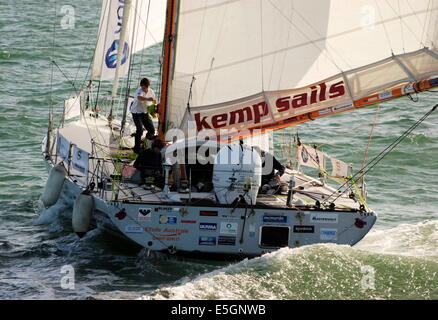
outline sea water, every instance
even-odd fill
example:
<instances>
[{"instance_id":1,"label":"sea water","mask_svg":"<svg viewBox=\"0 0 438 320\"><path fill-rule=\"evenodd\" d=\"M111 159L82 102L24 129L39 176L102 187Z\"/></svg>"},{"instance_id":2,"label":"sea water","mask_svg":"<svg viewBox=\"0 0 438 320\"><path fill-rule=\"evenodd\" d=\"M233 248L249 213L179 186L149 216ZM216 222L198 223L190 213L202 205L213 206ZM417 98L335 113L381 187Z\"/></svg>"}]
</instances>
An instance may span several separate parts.
<instances>
[{"instance_id":1,"label":"sea water","mask_svg":"<svg viewBox=\"0 0 438 320\"><path fill-rule=\"evenodd\" d=\"M368 235L354 247L325 244L307 246L296 249L284 248L258 258L236 262L172 259L158 256L152 258L138 248L108 237L95 229L80 240L71 230L71 206L62 199L48 211L42 209L39 200L48 175L41 154L41 141L46 134L49 106L53 105L54 114L59 118L62 102L74 92L73 85L80 89L87 76L98 26L100 1L17 1L0 1L0 177L0 299L316 299L438 299L438 195L438 112L432 115L367 175L368 203L378 214L377 223ZM360 168L378 108L372 107L354 112L310 122L275 133L274 142L277 158L287 160L281 147L298 133L305 144L317 144L324 151ZM419 95L419 102L412 102L408 98L385 103L380 106L374 132L367 156L368 161L389 145L437 102L436 93L429 92ZM159 58L162 48L158 45L144 51L142 71L137 60L134 70L135 77L142 75L151 78L153 89L158 86ZM74 284L65 280L65 276L73 276Z\"/></svg>"}]
</instances>

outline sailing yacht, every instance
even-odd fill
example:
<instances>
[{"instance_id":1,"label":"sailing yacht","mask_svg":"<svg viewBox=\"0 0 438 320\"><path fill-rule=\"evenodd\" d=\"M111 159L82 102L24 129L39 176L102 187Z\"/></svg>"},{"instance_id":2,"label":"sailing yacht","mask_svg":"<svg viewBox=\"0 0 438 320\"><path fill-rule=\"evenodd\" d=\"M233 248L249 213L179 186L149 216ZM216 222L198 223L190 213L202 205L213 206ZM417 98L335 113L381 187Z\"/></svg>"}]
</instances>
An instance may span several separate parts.
<instances>
[{"instance_id":1,"label":"sailing yacht","mask_svg":"<svg viewBox=\"0 0 438 320\"><path fill-rule=\"evenodd\" d=\"M50 108L48 132L42 143L42 153L50 173L41 200L47 208L65 200L73 206L72 223L74 232L81 236L96 227L136 243L148 250L176 254L215 254L223 256L253 257L285 247L293 248L316 243L332 243L354 245L366 235L376 222L377 215L367 204L363 167L356 174L350 165L327 154L315 146L305 144L302 137L296 137L290 160L273 179L264 182L264 177L274 172L272 131L403 97L409 97L438 86L438 0L397 1L347 0L153 0L103 0L98 35L89 79L81 92L65 101L62 119L55 124L54 113ZM162 151L164 187L160 188L135 179L132 127L129 122L130 89L133 78L132 65L138 54L160 42L163 47L160 63L160 74L157 134L167 145ZM111 96L104 96L104 85L112 85ZM303 172L305 167L315 169L315 178Z\"/></svg>"}]
</instances>

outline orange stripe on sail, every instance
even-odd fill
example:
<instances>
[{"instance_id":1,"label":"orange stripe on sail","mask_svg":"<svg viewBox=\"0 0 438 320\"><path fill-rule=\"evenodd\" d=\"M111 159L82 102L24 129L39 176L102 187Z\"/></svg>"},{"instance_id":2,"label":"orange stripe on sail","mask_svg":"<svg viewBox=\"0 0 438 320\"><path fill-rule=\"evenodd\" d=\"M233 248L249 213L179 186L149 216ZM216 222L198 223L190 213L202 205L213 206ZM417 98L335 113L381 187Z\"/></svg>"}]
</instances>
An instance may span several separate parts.
<instances>
[{"instance_id":1,"label":"orange stripe on sail","mask_svg":"<svg viewBox=\"0 0 438 320\"><path fill-rule=\"evenodd\" d=\"M276 130L321 118L354 110L360 108L378 104L390 100L402 97L412 93L421 92L438 86L438 77L435 77L414 82L402 84L387 91L370 95L353 101L352 103L339 106L332 106L293 117L266 124L259 125L249 128L244 132L226 140L221 140L219 136L217 141L225 142L229 142L248 137L257 134L263 133L268 130Z\"/></svg>"}]
</instances>

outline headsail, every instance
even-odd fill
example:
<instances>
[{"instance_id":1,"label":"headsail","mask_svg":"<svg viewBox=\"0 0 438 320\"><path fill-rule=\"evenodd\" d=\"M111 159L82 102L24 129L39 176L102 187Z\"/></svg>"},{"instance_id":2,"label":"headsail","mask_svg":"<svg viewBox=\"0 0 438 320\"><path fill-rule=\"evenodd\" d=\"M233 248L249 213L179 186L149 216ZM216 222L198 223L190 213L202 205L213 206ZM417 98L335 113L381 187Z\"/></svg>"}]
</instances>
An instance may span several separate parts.
<instances>
[{"instance_id":1,"label":"headsail","mask_svg":"<svg viewBox=\"0 0 438 320\"><path fill-rule=\"evenodd\" d=\"M390 0L386 1L360 0L355 1L339 0L292 1L288 0L218 0L209 2L198 0L180 0L177 27L176 53L169 95L169 106L166 119L169 127L184 127L188 120L194 121L198 130L212 129L219 133L220 129L275 129L399 96L437 85L436 77L430 82L417 83L438 75L438 0ZM186 111L190 85L192 85L190 109Z\"/></svg>"},{"instance_id":2,"label":"headsail","mask_svg":"<svg viewBox=\"0 0 438 320\"><path fill-rule=\"evenodd\" d=\"M129 15L129 19L124 46L122 52L121 65L119 73L119 77L125 76L128 72L130 60L129 56L139 51L156 44L162 41L164 32L165 15L166 5L164 1L142 0L132 0ZM116 72L117 57L122 28L122 24L125 6L125 0L103 0L101 16L97 42L92 71L92 79L109 80L113 80Z\"/></svg>"}]
</instances>

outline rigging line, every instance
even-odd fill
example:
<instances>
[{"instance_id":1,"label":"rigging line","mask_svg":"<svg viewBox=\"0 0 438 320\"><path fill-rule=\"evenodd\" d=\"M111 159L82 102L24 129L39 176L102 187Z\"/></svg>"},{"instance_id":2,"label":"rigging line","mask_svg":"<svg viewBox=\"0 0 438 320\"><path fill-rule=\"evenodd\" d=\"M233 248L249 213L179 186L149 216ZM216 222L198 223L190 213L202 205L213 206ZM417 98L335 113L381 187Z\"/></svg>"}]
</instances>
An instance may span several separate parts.
<instances>
[{"instance_id":1,"label":"rigging line","mask_svg":"<svg viewBox=\"0 0 438 320\"><path fill-rule=\"evenodd\" d=\"M429 24L430 23L432 12L430 11L431 1L432 0L429 0L427 8L427 11L426 16L424 20L423 28L421 38L421 45L422 43L424 47L425 45L423 41L423 40L426 34L426 25L429 20Z\"/></svg>"},{"instance_id":2,"label":"rigging line","mask_svg":"<svg viewBox=\"0 0 438 320\"><path fill-rule=\"evenodd\" d=\"M293 21L286 16L284 14L273 2L272 4L272 0L268 0L271 4L280 14L282 16L303 36L314 46L318 49L318 51L324 54L339 71L342 72L342 70L336 63L326 50L321 49L315 42L309 38L305 32L304 32L293 23Z\"/></svg>"},{"instance_id":3,"label":"rigging line","mask_svg":"<svg viewBox=\"0 0 438 320\"><path fill-rule=\"evenodd\" d=\"M363 123L355 127L344 133L340 133L334 137L342 136L346 136L352 133L353 132L357 132L358 129L363 127L367 127L370 125L366 123ZM326 143L317 144L317 147L320 148L330 144L330 142L324 142Z\"/></svg>"},{"instance_id":4,"label":"rigging line","mask_svg":"<svg viewBox=\"0 0 438 320\"><path fill-rule=\"evenodd\" d=\"M277 90L280 90L282 82L283 74L285 73L281 72L279 77L277 86ZM283 52L282 66L280 70L284 70L285 68L287 54ZM291 35L291 28L288 28L287 39L285 43L289 43L289 42ZM291 19L293 14L295 12L295 8L293 2L291 2ZM276 63L277 55L274 55L274 60L273 58L272 66L276 65ZM273 75L274 67L271 67L271 72L269 84L271 83L272 75Z\"/></svg>"},{"instance_id":5,"label":"rigging line","mask_svg":"<svg viewBox=\"0 0 438 320\"><path fill-rule=\"evenodd\" d=\"M409 7L411 11L416 18L416 19L420 26L422 24L421 19L420 19L415 11L411 5L410 1L409 0L405 0L406 3ZM428 5L426 11L426 15L429 10L430 4L430 0L429 0Z\"/></svg>"},{"instance_id":6,"label":"rigging line","mask_svg":"<svg viewBox=\"0 0 438 320\"><path fill-rule=\"evenodd\" d=\"M391 54L394 55L393 48L390 37L389 36L385 23L385 21L382 15L382 13L379 5L377 1L378 0L375 0L375 6L377 7L381 21L384 31L386 37L389 44L391 50Z\"/></svg>"},{"instance_id":7,"label":"rigging line","mask_svg":"<svg viewBox=\"0 0 438 320\"><path fill-rule=\"evenodd\" d=\"M148 30L149 16L150 10L150 6L151 0L149 0L148 4L146 20L145 27L146 31L144 35L143 42L143 47L145 44ZM143 48L142 50L140 62L139 74L138 79L140 79L141 78L142 68L144 56L145 49Z\"/></svg>"},{"instance_id":8,"label":"rigging line","mask_svg":"<svg viewBox=\"0 0 438 320\"><path fill-rule=\"evenodd\" d=\"M425 15L426 15L424 19L424 25L421 20L418 16L415 11L412 7L409 0L406 0L406 2L409 7L411 11L415 16L419 25L423 25L423 30L421 34L420 43L420 48L425 46L424 42L423 41L425 26L426 23L428 19L428 17L427 17L430 12L429 12L431 1L432 0L429 0Z\"/></svg>"},{"instance_id":9,"label":"rigging line","mask_svg":"<svg viewBox=\"0 0 438 320\"><path fill-rule=\"evenodd\" d=\"M195 59L193 65L193 69L192 74L193 78L195 76L195 72L197 65L200 49L200 47L202 36L203 35L205 19L207 3L209 1L205 1L205 4L203 10L201 26L199 35L198 42L197 46Z\"/></svg>"},{"instance_id":10,"label":"rigging line","mask_svg":"<svg viewBox=\"0 0 438 320\"><path fill-rule=\"evenodd\" d=\"M405 25L405 26L412 34L416 39L418 41L421 43L421 39L418 38L417 33L414 32L409 26L401 17L391 5L388 1L389 0L385 0L385 1L395 14L395 15L399 16L400 21ZM413 13L415 14L414 11Z\"/></svg>"},{"instance_id":11,"label":"rigging line","mask_svg":"<svg viewBox=\"0 0 438 320\"><path fill-rule=\"evenodd\" d=\"M55 64L51 63L51 68L50 89L50 94L49 99L50 97L49 106L49 122L51 122L53 117L53 85L54 69L54 65ZM55 0L54 7L54 13L55 13L53 26L53 30L52 51L52 55L51 60L53 60L55 55L55 43L56 35L57 15L57 4L56 0Z\"/></svg>"},{"instance_id":12,"label":"rigging line","mask_svg":"<svg viewBox=\"0 0 438 320\"><path fill-rule=\"evenodd\" d=\"M406 53L405 49L404 40L403 27L401 15L400 2L400 0L397 1L398 7L398 14L400 25L401 32L400 33L402 43L403 53Z\"/></svg>"},{"instance_id":13,"label":"rigging line","mask_svg":"<svg viewBox=\"0 0 438 320\"><path fill-rule=\"evenodd\" d=\"M317 29L313 26L313 24L308 21L299 11L300 10L295 10L296 13L307 25L309 27L320 37L324 38L325 36L320 34ZM326 43L327 49L328 49L329 48L347 65L349 69L353 69L353 68L349 63L338 51L333 48L334 47L327 42ZM329 52L327 50L327 54L327 56Z\"/></svg>"},{"instance_id":14,"label":"rigging line","mask_svg":"<svg viewBox=\"0 0 438 320\"><path fill-rule=\"evenodd\" d=\"M87 79L94 61L95 53L96 55L97 45L98 41L100 37L102 31L100 25L99 26L97 35L97 39L95 43L92 59L90 61L88 65L88 68L83 80L80 91L83 91L85 86L87 82ZM104 9L103 7L102 9L105 13L106 9L106 5ZM100 10L96 11L96 15L97 17L97 12ZM109 1L105 4L108 5ZM97 105L97 99L96 101L96 107ZM100 83L99 81L99 85L100 87Z\"/></svg>"},{"instance_id":15,"label":"rigging line","mask_svg":"<svg viewBox=\"0 0 438 320\"><path fill-rule=\"evenodd\" d=\"M190 85L189 94L189 99L187 105L189 107L190 100L192 96L192 86L195 79L196 69L198 63L198 59L200 50L201 41L204 29L205 17L207 10L207 5L208 1L205 1L204 7L202 10L202 19L200 31L198 41L196 52L195 61L194 59L192 74L192 80ZM205 82L204 89L204 93L207 86L208 78L207 76L207 81ZM213 56L210 68L210 71L214 61L214 57ZM189 111L190 113L190 108Z\"/></svg>"},{"instance_id":16,"label":"rigging line","mask_svg":"<svg viewBox=\"0 0 438 320\"><path fill-rule=\"evenodd\" d=\"M329 196L326 200L331 198L335 194L343 187L347 185L349 181L358 176L355 183L363 176L373 168L387 155L399 144L414 130L428 117L438 108L438 104L425 114L400 136L393 142L375 157L366 165L365 165L364 169L370 167L365 171L359 171L348 179L345 183ZM333 202L340 197L342 193L332 201Z\"/></svg>"},{"instance_id":17,"label":"rigging line","mask_svg":"<svg viewBox=\"0 0 438 320\"><path fill-rule=\"evenodd\" d=\"M225 17L227 16L228 9L228 5L225 5L225 8L224 8L222 17L216 42L213 52L217 52L218 46L219 48L220 40L222 35ZM215 58L213 57L210 64L210 68L209 68L204 87L201 98L201 101L204 101L205 93L206 93L207 85L209 81Z\"/></svg>"},{"instance_id":18,"label":"rigging line","mask_svg":"<svg viewBox=\"0 0 438 320\"><path fill-rule=\"evenodd\" d=\"M261 51L260 55L261 59L261 72L262 80L261 78L262 86L262 92L264 92L264 54L263 33L263 4L262 4L264 0L259 0L260 6L260 38L261 36L260 43Z\"/></svg>"},{"instance_id":19,"label":"rigging line","mask_svg":"<svg viewBox=\"0 0 438 320\"><path fill-rule=\"evenodd\" d=\"M375 114L373 123L372 124L371 131L368 140L366 148L364 153L364 157L361 170L363 170L365 165L366 160L369 147L370 147L372 136L373 136L377 121L380 108L380 104L377 104L378 107Z\"/></svg>"},{"instance_id":20,"label":"rigging line","mask_svg":"<svg viewBox=\"0 0 438 320\"><path fill-rule=\"evenodd\" d=\"M85 54L86 50L90 44L91 40L91 37L88 37L89 40L88 41L84 46L81 59L80 60L79 67L78 65L77 71L75 77L73 81L76 82L79 74L80 69L81 69ZM97 20L98 15L100 6L98 4L97 6L97 1L96 3L96 7L97 9L94 16L94 20ZM86 81L85 79L84 81Z\"/></svg>"},{"instance_id":21,"label":"rigging line","mask_svg":"<svg viewBox=\"0 0 438 320\"><path fill-rule=\"evenodd\" d=\"M97 49L97 45L104 27L99 25L98 33L95 48L93 53L93 57L90 62L84 80L81 87L81 91L82 91L85 85L86 81L87 78L93 65L93 63L96 53ZM86 118L87 117L84 117L84 121L90 138L93 136L91 128L90 129L91 124L89 124ZM106 12L110 1L107 1L106 4L105 8L102 8L101 12ZM95 134L96 139L102 140L101 139L98 134L97 134ZM95 122L94 124L93 124L97 132L98 133L97 126ZM107 22L107 28L108 26L109 22L109 18ZM107 34L105 36L105 41L106 43ZM96 107L98 103L96 99ZM104 153L103 150L99 150L103 153Z\"/></svg>"},{"instance_id":22,"label":"rigging line","mask_svg":"<svg viewBox=\"0 0 438 320\"><path fill-rule=\"evenodd\" d=\"M67 76L56 62L55 60L51 60L51 61L58 69L65 78L71 85L74 89L76 94L78 94L77 88L75 86L74 82L67 77L69 76Z\"/></svg>"},{"instance_id":23,"label":"rigging line","mask_svg":"<svg viewBox=\"0 0 438 320\"><path fill-rule=\"evenodd\" d=\"M123 138L124 129L126 121L128 105L129 101L129 94L131 86L130 82L132 73L133 71L133 67L135 59L134 53L131 51L129 59L129 68L126 81L126 93L125 98L123 103L123 111L119 137L116 139L119 147ZM134 24L132 32L131 42L133 49L138 39L137 28L137 18L139 17L138 10L138 0L134 7L135 16L134 20ZM118 99L121 101L121 98Z\"/></svg>"}]
</instances>

